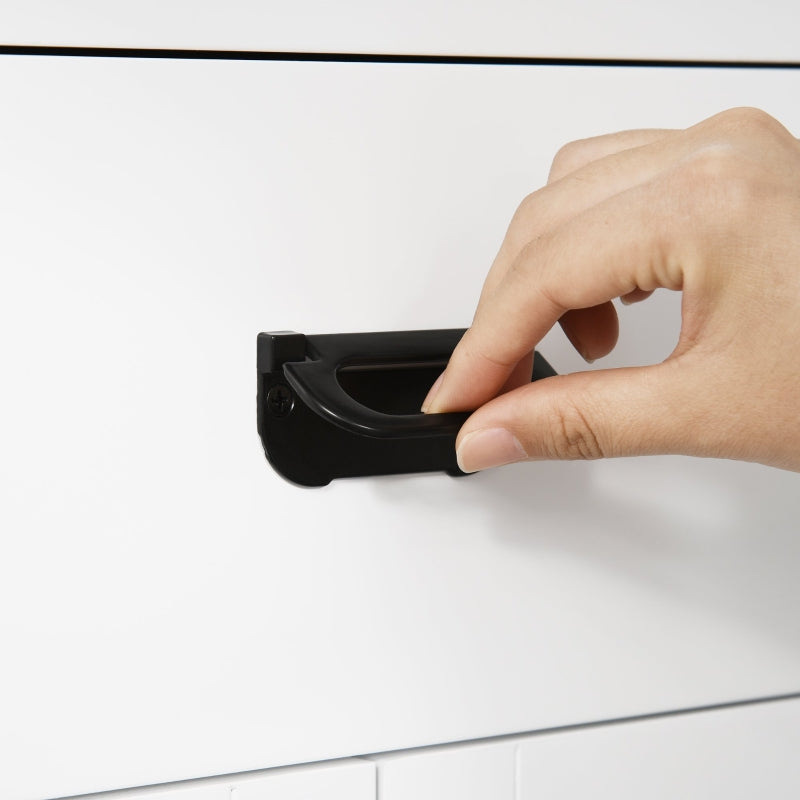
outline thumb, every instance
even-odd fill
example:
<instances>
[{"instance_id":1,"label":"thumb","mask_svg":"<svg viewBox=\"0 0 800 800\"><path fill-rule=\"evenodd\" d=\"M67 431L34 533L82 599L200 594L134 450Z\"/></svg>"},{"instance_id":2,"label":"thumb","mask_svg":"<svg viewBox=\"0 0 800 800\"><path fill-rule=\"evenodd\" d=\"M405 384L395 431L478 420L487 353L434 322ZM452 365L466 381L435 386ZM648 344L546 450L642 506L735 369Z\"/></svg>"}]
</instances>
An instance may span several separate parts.
<instances>
[{"instance_id":1,"label":"thumb","mask_svg":"<svg viewBox=\"0 0 800 800\"><path fill-rule=\"evenodd\" d=\"M493 399L474 412L461 429L456 443L458 462L463 471L471 472L523 460L562 459L592 459L615 456L695 452L698 448L697 420L708 419L702 410L687 402L681 386L691 385L674 359L654 366L583 372L544 379L524 386ZM695 420L687 419L690 406Z\"/></svg>"}]
</instances>

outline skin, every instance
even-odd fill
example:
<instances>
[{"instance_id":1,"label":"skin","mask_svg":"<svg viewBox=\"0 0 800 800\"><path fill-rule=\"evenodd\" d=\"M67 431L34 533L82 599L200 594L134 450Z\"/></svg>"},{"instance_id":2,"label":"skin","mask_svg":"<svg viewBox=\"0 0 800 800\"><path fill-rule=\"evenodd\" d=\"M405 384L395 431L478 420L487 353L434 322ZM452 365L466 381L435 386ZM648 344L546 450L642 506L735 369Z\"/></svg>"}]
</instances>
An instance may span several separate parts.
<instances>
[{"instance_id":1,"label":"skin","mask_svg":"<svg viewBox=\"0 0 800 800\"><path fill-rule=\"evenodd\" d=\"M733 109L684 130L630 131L569 143L556 155L547 185L525 198L515 213L484 286L474 320L422 407L427 413L476 409L458 434L457 451L461 468L468 472L518 460L577 459L667 453L749 460L800 472L800 142L772 117L755 109ZM587 361L609 354L618 339L618 319L611 301L642 302L658 287L682 292L682 322L678 346L664 362L644 367L581 372L530 383L530 353L556 321Z\"/></svg>"}]
</instances>

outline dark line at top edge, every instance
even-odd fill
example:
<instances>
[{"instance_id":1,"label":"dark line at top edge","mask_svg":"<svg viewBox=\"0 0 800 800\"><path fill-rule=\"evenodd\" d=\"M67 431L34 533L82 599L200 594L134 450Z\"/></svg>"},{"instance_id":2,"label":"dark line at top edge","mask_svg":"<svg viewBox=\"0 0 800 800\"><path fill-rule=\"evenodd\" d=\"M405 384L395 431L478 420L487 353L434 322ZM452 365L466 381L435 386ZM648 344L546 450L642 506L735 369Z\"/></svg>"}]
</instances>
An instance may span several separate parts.
<instances>
[{"instance_id":1,"label":"dark line at top edge","mask_svg":"<svg viewBox=\"0 0 800 800\"><path fill-rule=\"evenodd\" d=\"M800 69L800 61L757 61L682 59L647 59L625 58L489 56L314 52L265 51L110 47L19 45L0 45L0 55L57 56L114 58L261 61L424 64L570 66L627 67L672 67L768 69Z\"/></svg>"}]
</instances>

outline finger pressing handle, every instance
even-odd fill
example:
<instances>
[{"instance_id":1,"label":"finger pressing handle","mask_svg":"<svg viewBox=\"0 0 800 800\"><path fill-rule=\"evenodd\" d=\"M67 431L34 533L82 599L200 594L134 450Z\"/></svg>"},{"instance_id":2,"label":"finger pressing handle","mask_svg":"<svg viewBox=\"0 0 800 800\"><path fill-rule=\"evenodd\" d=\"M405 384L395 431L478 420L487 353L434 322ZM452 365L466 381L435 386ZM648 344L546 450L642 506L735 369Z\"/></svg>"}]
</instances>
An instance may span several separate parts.
<instances>
[{"instance_id":1,"label":"finger pressing handle","mask_svg":"<svg viewBox=\"0 0 800 800\"><path fill-rule=\"evenodd\" d=\"M455 454L455 439L467 413L419 414L420 403L434 377L441 372L464 330L445 330L346 334L308 336L292 333L259 334L259 431L268 459L283 476L302 485L325 485L331 478L443 470L459 475ZM539 355L534 364L535 378L554 374L549 364Z\"/></svg>"}]
</instances>

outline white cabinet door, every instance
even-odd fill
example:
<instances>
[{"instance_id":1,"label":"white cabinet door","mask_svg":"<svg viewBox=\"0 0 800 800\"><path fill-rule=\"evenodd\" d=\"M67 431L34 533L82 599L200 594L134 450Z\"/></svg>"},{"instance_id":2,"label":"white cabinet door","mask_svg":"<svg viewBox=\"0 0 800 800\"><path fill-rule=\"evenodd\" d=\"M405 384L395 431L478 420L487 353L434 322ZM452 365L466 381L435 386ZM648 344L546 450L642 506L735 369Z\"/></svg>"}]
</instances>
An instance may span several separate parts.
<instances>
[{"instance_id":1,"label":"white cabinet door","mask_svg":"<svg viewBox=\"0 0 800 800\"><path fill-rule=\"evenodd\" d=\"M420 749L368 757L377 767L378 796L383 800L573 800L584 798L631 800L642 798L796 798L800 789L800 699L737 706L564 729L533 735Z\"/></svg>"},{"instance_id":2,"label":"white cabinet door","mask_svg":"<svg viewBox=\"0 0 800 800\"><path fill-rule=\"evenodd\" d=\"M451 746L428 748L417 751L393 753L369 757L375 764L377 771L377 796L382 800L444 800L449 797L464 800L516 800L516 763L517 747L514 741L501 740L497 742L464 743Z\"/></svg>"},{"instance_id":3,"label":"white cabinet door","mask_svg":"<svg viewBox=\"0 0 800 800\"><path fill-rule=\"evenodd\" d=\"M376 800L376 766L365 759L343 759L298 767L281 768L178 783L102 794L102 800ZM100 800L97 795L83 795L72 800Z\"/></svg>"},{"instance_id":4,"label":"white cabinet door","mask_svg":"<svg viewBox=\"0 0 800 800\"><path fill-rule=\"evenodd\" d=\"M105 796L102 800L115 800L115 798L130 800L231 800L231 789L219 783L202 782L170 787L159 786L122 794L113 793Z\"/></svg>"},{"instance_id":5,"label":"white cabinet door","mask_svg":"<svg viewBox=\"0 0 800 800\"><path fill-rule=\"evenodd\" d=\"M235 776L224 782L230 789L230 800L377 800L375 766L365 760L349 759L295 768L275 769L249 775Z\"/></svg>"},{"instance_id":6,"label":"white cabinet door","mask_svg":"<svg viewBox=\"0 0 800 800\"><path fill-rule=\"evenodd\" d=\"M531 737L519 745L517 800L574 800L579 797L600 800L623 800L688 798L727 798L734 800L764 797L789 800L800 795L800 699L632 722Z\"/></svg>"},{"instance_id":7,"label":"white cabinet door","mask_svg":"<svg viewBox=\"0 0 800 800\"><path fill-rule=\"evenodd\" d=\"M319 760L796 691L800 688L799 477L753 465L671 458L590 463L520 465L456 481L443 475L343 481L306 491L281 481L265 462L255 425L255 336L260 330L293 329L306 333L464 326L468 323L486 270L520 197L544 181L553 152L568 139L623 127L686 125L732 104L760 104L800 131L799 72L219 62L6 57L0 60L0 270L0 442L0 709L0 795L8 800L30 800ZM622 339L616 355L597 366L662 359L677 337L678 297L665 294L622 312ZM583 367L557 331L541 347L560 372Z\"/></svg>"},{"instance_id":8,"label":"white cabinet door","mask_svg":"<svg viewBox=\"0 0 800 800\"><path fill-rule=\"evenodd\" d=\"M640 0L636 3L613 2L600 4L592 0L461 2L453 0L413 0L403 3L309 0L287 3L276 0L119 0L111 4L102 0L5 0L0 11L2 45L44 45L300 52L490 56L508 57L677 59L747 61L798 61L796 6L784 0L763 0L759 5L708 0L700 5L692 0Z\"/></svg>"}]
</instances>

